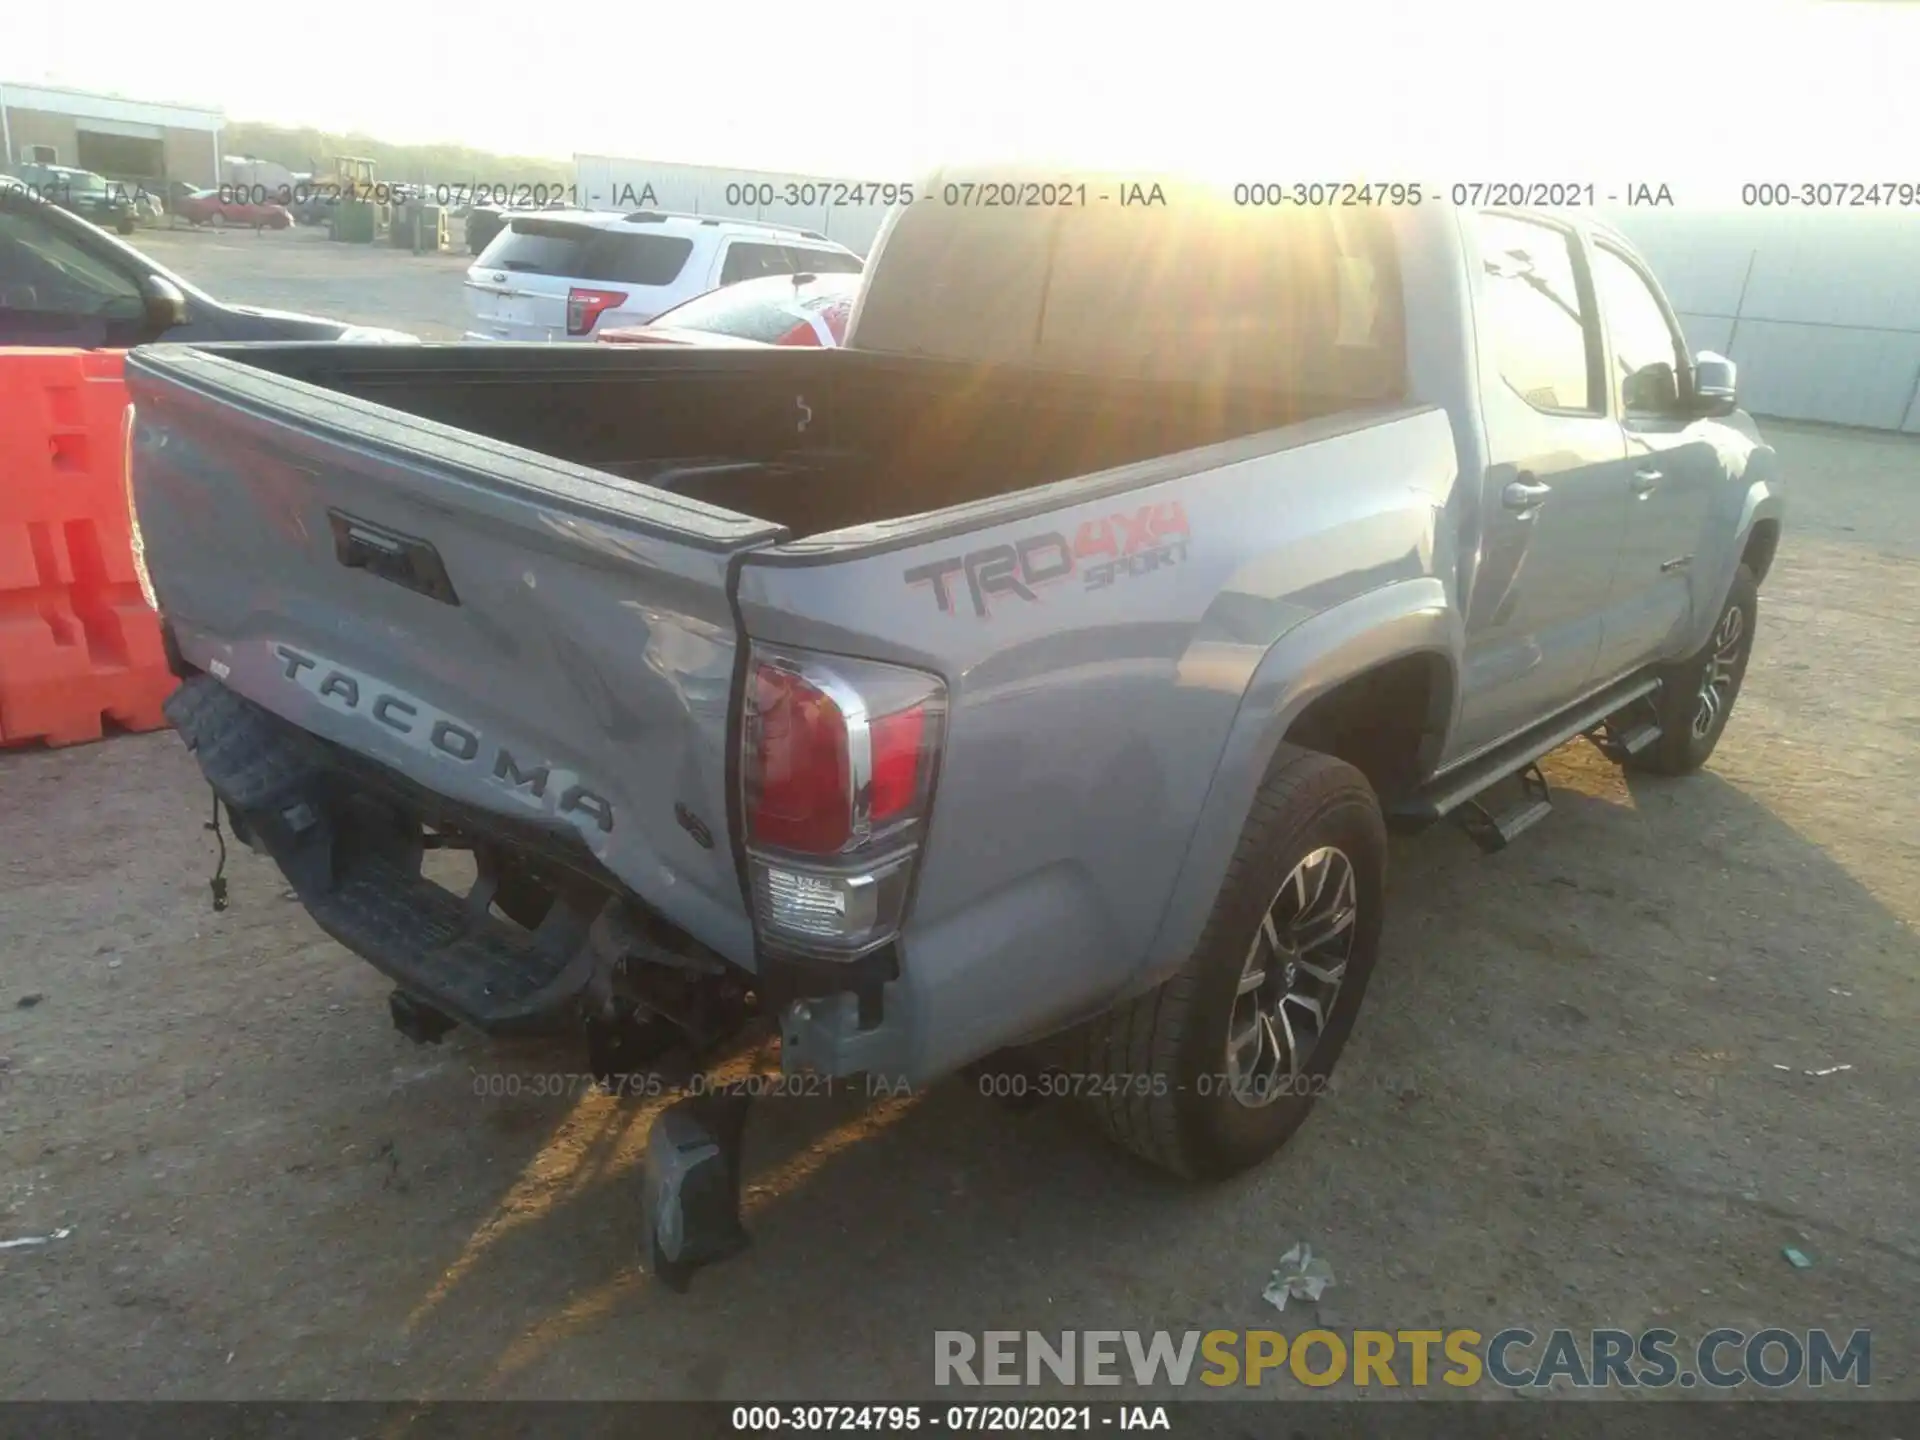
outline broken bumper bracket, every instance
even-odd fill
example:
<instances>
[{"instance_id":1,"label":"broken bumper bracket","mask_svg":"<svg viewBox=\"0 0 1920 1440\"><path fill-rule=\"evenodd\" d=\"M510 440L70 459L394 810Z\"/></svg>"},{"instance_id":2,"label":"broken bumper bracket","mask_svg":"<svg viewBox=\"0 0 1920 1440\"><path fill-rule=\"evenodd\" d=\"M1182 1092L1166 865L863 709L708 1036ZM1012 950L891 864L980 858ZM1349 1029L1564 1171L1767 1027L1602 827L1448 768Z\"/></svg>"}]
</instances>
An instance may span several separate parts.
<instances>
[{"instance_id":1,"label":"broken bumper bracket","mask_svg":"<svg viewBox=\"0 0 1920 1440\"><path fill-rule=\"evenodd\" d=\"M751 1243L740 1215L742 1145L749 1101L747 1094L720 1092L687 1099L670 1106L655 1119L648 1138L643 1175L644 1246L647 1269L677 1293L686 1293L693 1272L739 1253Z\"/></svg>"}]
</instances>

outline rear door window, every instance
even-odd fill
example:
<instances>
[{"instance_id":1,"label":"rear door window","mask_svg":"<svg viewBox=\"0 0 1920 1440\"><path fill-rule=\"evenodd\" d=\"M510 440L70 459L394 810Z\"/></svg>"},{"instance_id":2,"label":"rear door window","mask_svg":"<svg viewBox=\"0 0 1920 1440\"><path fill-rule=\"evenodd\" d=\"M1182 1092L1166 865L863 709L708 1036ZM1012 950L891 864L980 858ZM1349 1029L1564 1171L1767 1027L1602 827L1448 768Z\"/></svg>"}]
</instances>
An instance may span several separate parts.
<instances>
[{"instance_id":1,"label":"rear door window","mask_svg":"<svg viewBox=\"0 0 1920 1440\"><path fill-rule=\"evenodd\" d=\"M1602 409L1589 360L1597 327L1590 301L1581 293L1570 232L1511 215L1483 214L1478 219L1484 273L1485 323L1501 375L1517 394L1538 410L1565 413L1599 413Z\"/></svg>"},{"instance_id":2,"label":"rear door window","mask_svg":"<svg viewBox=\"0 0 1920 1440\"><path fill-rule=\"evenodd\" d=\"M730 243L720 280L722 286L762 277L795 273L800 268L792 252L781 245L737 240Z\"/></svg>"},{"instance_id":3,"label":"rear door window","mask_svg":"<svg viewBox=\"0 0 1920 1440\"><path fill-rule=\"evenodd\" d=\"M792 251L798 271L819 274L844 273L860 273L864 263L856 256L838 251L797 247Z\"/></svg>"},{"instance_id":4,"label":"rear door window","mask_svg":"<svg viewBox=\"0 0 1920 1440\"><path fill-rule=\"evenodd\" d=\"M475 263L482 267L522 273L650 287L668 286L678 279L693 249L692 239L680 236L634 232L535 218L515 219L495 237Z\"/></svg>"}]
</instances>

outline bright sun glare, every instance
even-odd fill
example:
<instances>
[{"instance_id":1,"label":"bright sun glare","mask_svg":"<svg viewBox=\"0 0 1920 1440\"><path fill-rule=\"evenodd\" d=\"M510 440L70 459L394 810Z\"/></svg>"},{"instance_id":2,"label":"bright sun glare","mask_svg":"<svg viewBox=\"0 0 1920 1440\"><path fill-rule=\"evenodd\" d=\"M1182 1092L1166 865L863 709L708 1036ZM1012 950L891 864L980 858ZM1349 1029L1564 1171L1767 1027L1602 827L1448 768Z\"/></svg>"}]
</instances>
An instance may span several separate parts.
<instances>
[{"instance_id":1,"label":"bright sun glare","mask_svg":"<svg viewBox=\"0 0 1920 1440\"><path fill-rule=\"evenodd\" d=\"M821 23L798 24L790 6L747 0L726 9L577 0L563 25L532 22L520 0L473 0L459 8L343 0L264 11L251 0L176 0L158 27L135 0L95 0L87 6L35 6L9 20L1 78L221 106L229 117L358 131L396 142L455 141L498 152L564 157L583 152L887 180L913 178L944 157L1058 158L1062 164L1202 168L1224 179L1329 179L1329 173L1437 183L1469 178L1670 183L1696 203L1755 179L1901 179L1920 120L1910 66L1920 47L1920 6L1748 0L1621 0L1600 10L1509 1L1269 6L1210 0L1173 7L987 0L946 7L848 0Z\"/></svg>"}]
</instances>

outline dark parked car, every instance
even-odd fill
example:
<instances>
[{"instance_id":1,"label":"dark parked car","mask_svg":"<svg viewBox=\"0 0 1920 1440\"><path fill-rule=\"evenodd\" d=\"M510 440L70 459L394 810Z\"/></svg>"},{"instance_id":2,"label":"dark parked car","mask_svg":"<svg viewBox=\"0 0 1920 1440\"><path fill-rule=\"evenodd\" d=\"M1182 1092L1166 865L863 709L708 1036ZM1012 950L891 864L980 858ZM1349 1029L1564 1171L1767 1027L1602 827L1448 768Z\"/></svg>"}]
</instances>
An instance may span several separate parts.
<instances>
[{"instance_id":1,"label":"dark parked car","mask_svg":"<svg viewBox=\"0 0 1920 1440\"><path fill-rule=\"evenodd\" d=\"M326 225L339 201L338 191L323 182L303 182L295 185L291 204L287 207L295 223L301 225Z\"/></svg>"},{"instance_id":2,"label":"dark parked car","mask_svg":"<svg viewBox=\"0 0 1920 1440\"><path fill-rule=\"evenodd\" d=\"M470 254L476 256L480 255L504 226L506 222L505 207L490 205L472 207L467 211L464 222L466 243Z\"/></svg>"},{"instance_id":3,"label":"dark parked car","mask_svg":"<svg viewBox=\"0 0 1920 1440\"><path fill-rule=\"evenodd\" d=\"M0 345L124 348L161 338L184 341L251 340L413 340L402 332L367 328L332 319L228 304L214 299L138 251L20 185L0 186Z\"/></svg>"},{"instance_id":4,"label":"dark parked car","mask_svg":"<svg viewBox=\"0 0 1920 1440\"><path fill-rule=\"evenodd\" d=\"M93 172L55 165L30 164L18 167L15 173L26 189L48 203L69 211L100 226L125 234L132 232L140 215L133 189Z\"/></svg>"}]
</instances>

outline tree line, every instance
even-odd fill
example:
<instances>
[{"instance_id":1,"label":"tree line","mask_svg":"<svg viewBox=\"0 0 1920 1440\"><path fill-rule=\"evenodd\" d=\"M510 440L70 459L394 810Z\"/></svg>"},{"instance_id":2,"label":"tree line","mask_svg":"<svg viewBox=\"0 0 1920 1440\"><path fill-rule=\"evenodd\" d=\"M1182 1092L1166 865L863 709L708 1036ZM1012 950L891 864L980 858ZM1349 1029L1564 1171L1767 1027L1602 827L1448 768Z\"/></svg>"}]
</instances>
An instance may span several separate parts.
<instances>
[{"instance_id":1,"label":"tree line","mask_svg":"<svg viewBox=\"0 0 1920 1440\"><path fill-rule=\"evenodd\" d=\"M436 185L533 185L564 186L573 180L570 161L503 155L453 144L396 145L361 133L338 134L305 127L286 127L259 122L229 121L223 129L223 153L272 162L295 172L331 173L333 156L353 156L372 160L378 180Z\"/></svg>"}]
</instances>

